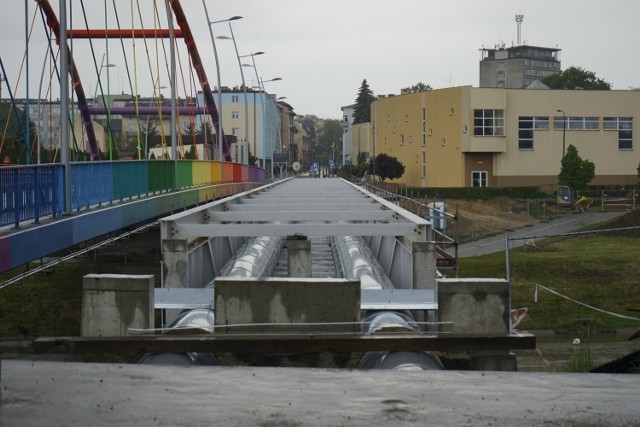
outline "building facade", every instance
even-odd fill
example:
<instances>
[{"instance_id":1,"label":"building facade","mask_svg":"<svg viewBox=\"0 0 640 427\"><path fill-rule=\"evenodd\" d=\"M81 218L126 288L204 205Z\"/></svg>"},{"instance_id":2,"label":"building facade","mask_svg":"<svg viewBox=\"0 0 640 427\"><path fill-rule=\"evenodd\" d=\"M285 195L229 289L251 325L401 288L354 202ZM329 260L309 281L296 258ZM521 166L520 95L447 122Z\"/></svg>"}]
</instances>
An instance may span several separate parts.
<instances>
[{"instance_id":1,"label":"building facade","mask_svg":"<svg viewBox=\"0 0 640 427\"><path fill-rule=\"evenodd\" d=\"M636 185L638 180L637 170L640 159L637 138L640 133L640 91L518 90L514 89L476 88L465 86L383 98L373 102L370 138L372 142L371 155L386 153L399 159L406 167L404 176L395 182L419 187L506 186L539 186L546 189L555 189L564 148L574 144L582 158L594 162L596 175L592 185ZM363 146L363 139L354 137L354 146Z\"/></svg>"},{"instance_id":2,"label":"building facade","mask_svg":"<svg viewBox=\"0 0 640 427\"><path fill-rule=\"evenodd\" d=\"M343 157L342 160L342 165L353 163L357 163L357 158L352 156L353 148L352 143L353 139L352 134L352 128L355 110L355 104L352 105L341 107L342 113L342 118L341 125L343 129L342 148Z\"/></svg>"},{"instance_id":3,"label":"building facade","mask_svg":"<svg viewBox=\"0 0 640 427\"><path fill-rule=\"evenodd\" d=\"M247 88L246 93L247 97L245 105L245 92L240 88L227 88L223 87L221 93L221 104L218 108L224 132L228 135L233 135L236 142L230 145L232 160L238 162L242 161L243 143L248 143L250 154L258 159L258 166L270 170L271 160L273 153L277 152L279 141L281 137L280 130L279 110L275 96L261 91L257 91ZM197 98L199 106L204 106L204 98L202 92L198 92ZM214 101L218 104L218 94L217 89L213 91ZM206 115L205 119L213 129L210 117ZM198 126L203 118L199 117Z\"/></svg>"},{"instance_id":4,"label":"building facade","mask_svg":"<svg viewBox=\"0 0 640 427\"><path fill-rule=\"evenodd\" d=\"M526 88L538 81L561 71L560 49L523 45L506 48L502 46L491 49L481 49L482 58L480 62L480 87L499 88Z\"/></svg>"}]
</instances>

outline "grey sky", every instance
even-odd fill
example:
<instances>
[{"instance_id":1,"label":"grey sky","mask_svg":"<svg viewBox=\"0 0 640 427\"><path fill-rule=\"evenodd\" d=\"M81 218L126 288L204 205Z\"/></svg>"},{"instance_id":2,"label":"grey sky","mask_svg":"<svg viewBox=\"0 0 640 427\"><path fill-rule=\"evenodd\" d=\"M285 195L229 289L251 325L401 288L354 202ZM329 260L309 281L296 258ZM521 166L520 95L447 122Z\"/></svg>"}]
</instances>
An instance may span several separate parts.
<instances>
[{"instance_id":1,"label":"grey sky","mask_svg":"<svg viewBox=\"0 0 640 427\"><path fill-rule=\"evenodd\" d=\"M233 1L207 0L211 20L221 20L238 14L245 18L232 24L241 54L264 50L266 54L255 58L259 75L264 80L282 76L282 81L264 84L268 91L286 97L296 112L330 118L340 118L340 107L354 102L362 79L366 78L375 94L399 93L401 88L421 81L437 88L465 85L478 86L479 49L503 42L508 46L516 42L515 14L525 14L521 37L528 44L560 48L563 68L576 65L592 71L618 89L640 86L640 58L638 54L640 2L628 0L540 0L534 3L510 0L398 0L394 2L378 0L237 0ZM24 47L25 12L23 2L16 0L0 0L0 51L11 85L15 86ZM201 0L181 0L212 86L217 85L212 46ZM43 63L45 34L38 15L30 46L30 96L36 98ZM217 40L223 86L240 85L240 76L232 42ZM111 92L130 92L119 40L109 41L110 62L117 66L109 69ZM97 80L87 40L74 43L75 56L86 92L92 96ZM142 41L137 40L138 91L143 95L151 95L152 87ZM104 1L85 0L90 28L104 28ZM130 0L115 0L123 29L131 27ZM139 0L145 18L145 27L152 28L153 0ZM73 0L73 28L84 28L79 0ZM104 40L94 41L98 65L105 50ZM229 35L227 24L214 24L214 36ZM112 0L107 0L110 27L116 28ZM166 27L164 1L157 0L162 25ZM248 84L255 84L255 74L252 68L244 68ZM188 63L184 44L180 42L180 53L185 71ZM169 86L162 58L160 85ZM124 42L129 56L129 67L133 68L130 42ZM36 2L27 1L30 22ZM24 77L18 88L18 96L25 96ZM50 0L54 10L58 10L58 0ZM149 40L149 47L155 57L155 45ZM2 92L4 98L7 93L5 85ZM103 80L107 69L102 69Z\"/></svg>"}]
</instances>

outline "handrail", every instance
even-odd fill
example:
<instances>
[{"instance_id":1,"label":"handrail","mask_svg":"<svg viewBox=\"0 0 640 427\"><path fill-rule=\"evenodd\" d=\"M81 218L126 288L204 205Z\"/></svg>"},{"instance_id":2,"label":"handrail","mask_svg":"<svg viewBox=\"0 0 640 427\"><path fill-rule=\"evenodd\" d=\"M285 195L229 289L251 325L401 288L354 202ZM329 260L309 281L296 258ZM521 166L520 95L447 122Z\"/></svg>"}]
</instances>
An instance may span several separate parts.
<instances>
[{"instance_id":1,"label":"handrail","mask_svg":"<svg viewBox=\"0 0 640 427\"><path fill-rule=\"evenodd\" d=\"M265 182L265 170L252 166L211 161L184 160L178 161L174 173L174 160L141 160L136 161L73 162L70 166L71 208L75 211L87 210L120 201L130 200L183 188L190 188L227 182ZM60 164L44 164L25 166L0 166L0 226L13 225L14 228L20 228L21 223L32 220L38 223L41 217L50 215L54 217L64 212L64 166Z\"/></svg>"}]
</instances>

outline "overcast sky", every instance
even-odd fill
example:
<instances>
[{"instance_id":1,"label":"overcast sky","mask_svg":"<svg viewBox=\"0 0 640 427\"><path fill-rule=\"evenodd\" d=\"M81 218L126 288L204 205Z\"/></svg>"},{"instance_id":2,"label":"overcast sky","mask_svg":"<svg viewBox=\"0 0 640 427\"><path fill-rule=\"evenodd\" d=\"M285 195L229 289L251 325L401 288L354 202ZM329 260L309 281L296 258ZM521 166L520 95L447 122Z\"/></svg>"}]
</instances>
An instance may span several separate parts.
<instances>
[{"instance_id":1,"label":"overcast sky","mask_svg":"<svg viewBox=\"0 0 640 427\"><path fill-rule=\"evenodd\" d=\"M263 50L266 54L255 57L258 74L264 80L281 77L282 81L265 83L267 91L285 97L298 114L314 114L324 118L341 118L340 107L354 103L363 78L367 79L374 94L399 93L401 88L420 82L439 88L464 85L478 86L480 49L502 43L511 46L517 39L516 14L523 14L522 39L527 44L561 48L562 69L575 65L592 71L618 89L640 86L640 57L638 53L640 2L632 0L539 0L535 2L512 0L321 0L206 0L211 21L238 15L245 17L232 23L240 55ZM17 0L0 0L0 52L11 86L15 87L25 46L25 3ZM201 0L181 0L212 87L217 84L212 44ZM46 34L38 15L29 47L30 97L37 97L45 52ZM109 72L111 93L130 92L126 67L119 40L110 39L108 61L116 66L102 69L103 82ZM217 40L222 86L235 86L242 82L232 41ZM74 53L87 96L93 96L97 79L87 40L74 42ZM153 88L142 40L137 40L138 93L150 97ZM89 28L105 28L104 1L84 0ZM121 27L131 28L130 0L116 0ZM153 28L153 0L139 0L146 28ZM79 0L73 0L72 28L85 28ZM106 49L104 39L93 42L98 66ZM213 24L214 36L230 35L227 24ZM116 28L113 0L107 0L109 26ZM160 86L169 86L165 63L161 57ZM244 67L248 85L255 84L255 69ZM132 43L125 41L130 70L133 74ZM162 26L166 27L164 1L157 0ZM181 41L179 51L185 73L189 63ZM35 2L27 0L29 24L35 10ZM18 87L17 96L25 96L24 77ZM149 39L150 55L155 57L155 43ZM54 10L58 11L59 0L50 0ZM3 84L2 97L7 97L7 87ZM136 26L140 23L134 3ZM155 58L150 66L156 75ZM170 89L162 89L167 97Z\"/></svg>"}]
</instances>

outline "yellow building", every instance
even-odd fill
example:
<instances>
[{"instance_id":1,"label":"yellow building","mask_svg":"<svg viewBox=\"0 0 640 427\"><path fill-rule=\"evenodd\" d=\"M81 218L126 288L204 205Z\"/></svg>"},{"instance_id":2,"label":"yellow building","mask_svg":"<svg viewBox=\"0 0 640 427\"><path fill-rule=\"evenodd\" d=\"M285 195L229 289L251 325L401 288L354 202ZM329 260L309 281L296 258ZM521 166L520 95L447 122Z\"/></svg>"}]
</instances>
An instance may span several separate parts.
<instances>
[{"instance_id":1,"label":"yellow building","mask_svg":"<svg viewBox=\"0 0 640 427\"><path fill-rule=\"evenodd\" d=\"M371 140L370 156L385 152L405 164L405 175L394 182L416 187L507 186L537 186L550 189L556 187L563 150L571 144L577 148L580 156L595 163L596 176L591 185L635 185L638 181L637 170L640 159L640 152L634 144L634 135L639 135L640 109L640 91L585 91L478 88L466 86L423 92L381 97L371 104L371 133L367 136L353 136L353 147L361 147L368 136Z\"/></svg>"}]
</instances>

